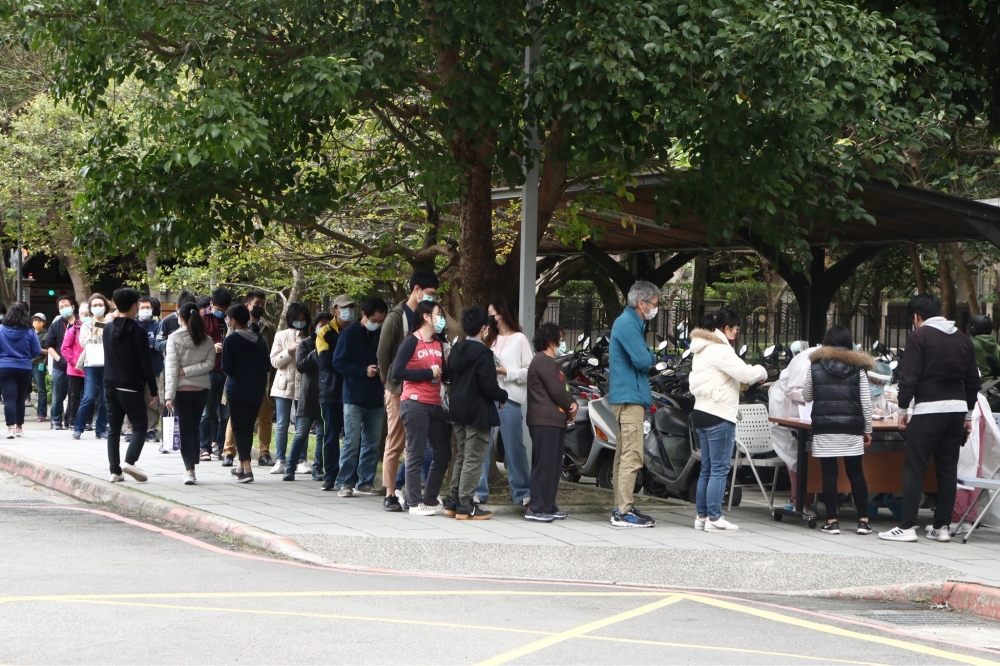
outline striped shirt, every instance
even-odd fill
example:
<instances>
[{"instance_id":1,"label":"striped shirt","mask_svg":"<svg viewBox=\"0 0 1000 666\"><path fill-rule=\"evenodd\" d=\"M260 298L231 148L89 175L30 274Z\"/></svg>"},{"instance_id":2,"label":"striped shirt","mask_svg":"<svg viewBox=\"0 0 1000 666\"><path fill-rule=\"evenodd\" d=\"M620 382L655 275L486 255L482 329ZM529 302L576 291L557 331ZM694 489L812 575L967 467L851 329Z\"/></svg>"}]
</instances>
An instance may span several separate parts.
<instances>
[{"instance_id":1,"label":"striped shirt","mask_svg":"<svg viewBox=\"0 0 1000 666\"><path fill-rule=\"evenodd\" d=\"M845 434L822 434L812 436L812 456L820 458L827 457L856 456L864 454L864 442L862 436ZM872 430L872 407L871 394L866 372L862 370L859 375L862 412L865 423L865 433L870 434ZM813 384L811 372L806 375L803 397L806 402L813 402Z\"/></svg>"}]
</instances>

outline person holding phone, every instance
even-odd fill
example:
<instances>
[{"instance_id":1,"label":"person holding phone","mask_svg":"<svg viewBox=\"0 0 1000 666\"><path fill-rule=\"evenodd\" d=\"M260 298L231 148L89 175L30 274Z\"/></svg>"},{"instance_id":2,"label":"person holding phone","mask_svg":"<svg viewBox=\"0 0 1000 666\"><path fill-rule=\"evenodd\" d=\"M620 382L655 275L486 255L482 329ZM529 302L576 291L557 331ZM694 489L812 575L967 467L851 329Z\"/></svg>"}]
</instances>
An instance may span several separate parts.
<instances>
[{"instance_id":1,"label":"person holding phone","mask_svg":"<svg viewBox=\"0 0 1000 666\"><path fill-rule=\"evenodd\" d=\"M78 343L82 350L82 357L77 362L77 367L83 369L84 375L83 395L75 418L73 438L80 439L96 410L95 435L99 440L107 435L108 421L105 397L103 335L110 307L107 299L100 293L91 294L88 304L91 316L89 321L84 320L79 332Z\"/></svg>"}]
</instances>

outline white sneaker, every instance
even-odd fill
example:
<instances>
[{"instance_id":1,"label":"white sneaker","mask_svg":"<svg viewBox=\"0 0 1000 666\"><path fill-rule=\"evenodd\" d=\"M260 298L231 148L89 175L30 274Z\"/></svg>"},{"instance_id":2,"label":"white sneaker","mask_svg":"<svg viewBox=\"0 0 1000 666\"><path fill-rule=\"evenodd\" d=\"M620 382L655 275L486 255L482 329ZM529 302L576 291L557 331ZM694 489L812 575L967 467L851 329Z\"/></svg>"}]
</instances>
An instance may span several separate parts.
<instances>
[{"instance_id":1,"label":"white sneaker","mask_svg":"<svg viewBox=\"0 0 1000 666\"><path fill-rule=\"evenodd\" d=\"M952 539L948 528L935 529L933 526L927 526L925 535L928 539L935 540L939 542L948 542Z\"/></svg>"},{"instance_id":2,"label":"white sneaker","mask_svg":"<svg viewBox=\"0 0 1000 666\"><path fill-rule=\"evenodd\" d=\"M191 475L192 479L196 482L197 482L196 471L197 470L192 470Z\"/></svg>"},{"instance_id":3,"label":"white sneaker","mask_svg":"<svg viewBox=\"0 0 1000 666\"><path fill-rule=\"evenodd\" d=\"M432 516L437 515L440 511L441 507L431 507L421 502L418 506L409 508L409 515Z\"/></svg>"},{"instance_id":4,"label":"white sneaker","mask_svg":"<svg viewBox=\"0 0 1000 666\"><path fill-rule=\"evenodd\" d=\"M297 474L307 474L311 475L311 465L304 460L297 465L296 471Z\"/></svg>"},{"instance_id":5,"label":"white sneaker","mask_svg":"<svg viewBox=\"0 0 1000 666\"><path fill-rule=\"evenodd\" d=\"M185 472L183 478L183 484L188 486L195 485L196 481L193 473L189 472Z\"/></svg>"},{"instance_id":6,"label":"white sneaker","mask_svg":"<svg viewBox=\"0 0 1000 666\"><path fill-rule=\"evenodd\" d=\"M124 481L124 477L120 474L116 474L112 473L110 476L109 481L111 483L119 483Z\"/></svg>"},{"instance_id":7,"label":"white sneaker","mask_svg":"<svg viewBox=\"0 0 1000 666\"><path fill-rule=\"evenodd\" d=\"M897 526L886 532L879 533L879 538L884 540L904 542L914 542L919 541L914 528L905 529L905 530Z\"/></svg>"},{"instance_id":8,"label":"white sneaker","mask_svg":"<svg viewBox=\"0 0 1000 666\"><path fill-rule=\"evenodd\" d=\"M270 470L269 474L276 475L283 475L286 470L286 464L282 461L277 461L275 465Z\"/></svg>"},{"instance_id":9,"label":"white sneaker","mask_svg":"<svg viewBox=\"0 0 1000 666\"><path fill-rule=\"evenodd\" d=\"M727 521L724 517L720 517L719 519L714 521L710 519L705 522L704 527L704 532L736 532L740 530L738 526Z\"/></svg>"},{"instance_id":10,"label":"white sneaker","mask_svg":"<svg viewBox=\"0 0 1000 666\"><path fill-rule=\"evenodd\" d=\"M402 489L395 489L394 493L401 506L406 506L405 495Z\"/></svg>"},{"instance_id":11,"label":"white sneaker","mask_svg":"<svg viewBox=\"0 0 1000 666\"><path fill-rule=\"evenodd\" d=\"M349 486L343 486L338 492L339 497L349 498L354 496L354 489Z\"/></svg>"},{"instance_id":12,"label":"white sneaker","mask_svg":"<svg viewBox=\"0 0 1000 666\"><path fill-rule=\"evenodd\" d=\"M121 467L124 473L127 474L139 482L144 482L148 480L146 473L133 465L128 463L123 463Z\"/></svg>"},{"instance_id":13,"label":"white sneaker","mask_svg":"<svg viewBox=\"0 0 1000 666\"><path fill-rule=\"evenodd\" d=\"M530 496L526 496L522 501L522 505L526 507L530 506Z\"/></svg>"},{"instance_id":14,"label":"white sneaker","mask_svg":"<svg viewBox=\"0 0 1000 666\"><path fill-rule=\"evenodd\" d=\"M701 531L705 530L705 526L707 521L707 519L696 517L694 524L694 529Z\"/></svg>"},{"instance_id":15,"label":"white sneaker","mask_svg":"<svg viewBox=\"0 0 1000 666\"><path fill-rule=\"evenodd\" d=\"M23 436L23 429L20 425L15 428L15 437L19 437Z\"/></svg>"},{"instance_id":16,"label":"white sneaker","mask_svg":"<svg viewBox=\"0 0 1000 666\"><path fill-rule=\"evenodd\" d=\"M15 437L15 432L14 428L8 428L6 438L9 439L14 439Z\"/></svg>"}]
</instances>

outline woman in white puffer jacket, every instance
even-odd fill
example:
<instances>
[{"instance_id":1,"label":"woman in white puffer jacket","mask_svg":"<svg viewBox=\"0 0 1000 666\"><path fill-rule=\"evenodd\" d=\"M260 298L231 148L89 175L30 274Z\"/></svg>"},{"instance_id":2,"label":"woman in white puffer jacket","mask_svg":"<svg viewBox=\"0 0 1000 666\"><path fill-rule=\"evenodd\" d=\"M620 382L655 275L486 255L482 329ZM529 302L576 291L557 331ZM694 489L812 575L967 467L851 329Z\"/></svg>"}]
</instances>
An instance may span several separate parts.
<instances>
[{"instance_id":1,"label":"woman in white puffer jacket","mask_svg":"<svg viewBox=\"0 0 1000 666\"><path fill-rule=\"evenodd\" d=\"M732 344L737 339L741 319L729 309L719 309L703 317L702 328L696 329L691 333L692 369L689 378L690 389L696 400L694 408L690 418L700 445L702 464L696 490L697 517L694 528L710 532L736 532L739 527L722 518L721 509L734 446L741 384L753 384L767 379L767 370L760 365L752 366L746 364L735 352Z\"/></svg>"}]
</instances>

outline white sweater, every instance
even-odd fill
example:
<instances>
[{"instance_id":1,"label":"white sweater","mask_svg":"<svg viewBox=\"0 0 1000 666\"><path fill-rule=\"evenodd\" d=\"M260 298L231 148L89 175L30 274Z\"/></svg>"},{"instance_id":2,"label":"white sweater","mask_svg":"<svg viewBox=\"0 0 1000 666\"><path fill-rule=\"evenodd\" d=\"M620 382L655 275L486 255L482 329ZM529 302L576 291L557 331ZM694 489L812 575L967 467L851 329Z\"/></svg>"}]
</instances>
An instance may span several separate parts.
<instances>
[{"instance_id":1,"label":"white sweater","mask_svg":"<svg viewBox=\"0 0 1000 666\"><path fill-rule=\"evenodd\" d=\"M689 377L690 392L696 397L695 409L717 416L733 423L737 420L741 383L750 384L767 379L767 371L763 366L749 366L737 355L722 332L702 329L695 329L692 333L691 349L693 353L692 370Z\"/></svg>"},{"instance_id":2,"label":"white sweater","mask_svg":"<svg viewBox=\"0 0 1000 666\"><path fill-rule=\"evenodd\" d=\"M528 367L534 355L527 337L522 333L513 333L507 336L498 336L491 349L507 372L506 376L498 375L499 387L507 391L509 400L516 402L524 407L527 399L527 383Z\"/></svg>"}]
</instances>

